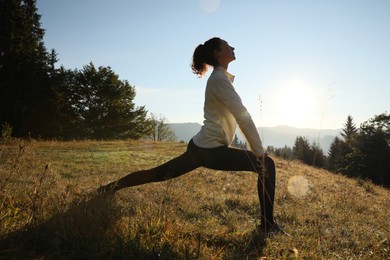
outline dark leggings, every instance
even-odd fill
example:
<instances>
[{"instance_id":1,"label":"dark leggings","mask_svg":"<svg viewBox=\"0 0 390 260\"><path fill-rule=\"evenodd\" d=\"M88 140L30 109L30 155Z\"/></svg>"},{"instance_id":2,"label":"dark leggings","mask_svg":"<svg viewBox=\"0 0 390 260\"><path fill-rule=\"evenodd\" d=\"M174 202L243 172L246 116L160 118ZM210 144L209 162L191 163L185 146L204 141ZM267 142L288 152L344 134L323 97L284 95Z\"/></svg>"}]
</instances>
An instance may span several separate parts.
<instances>
[{"instance_id":1,"label":"dark leggings","mask_svg":"<svg viewBox=\"0 0 390 260\"><path fill-rule=\"evenodd\" d=\"M250 171L259 173L257 182L258 194L261 207L261 219L262 225L273 224L273 210L275 190L275 165L273 160L269 157L265 157L262 163L257 162L256 158L251 151L236 149L223 146L215 148L201 148L195 145L191 139L188 145L186 152L179 156L161 165L151 169L138 171L127 175L117 181L111 183L106 186L107 189L116 190L152 182L160 182L180 176L202 166L210 169L230 171Z\"/></svg>"}]
</instances>

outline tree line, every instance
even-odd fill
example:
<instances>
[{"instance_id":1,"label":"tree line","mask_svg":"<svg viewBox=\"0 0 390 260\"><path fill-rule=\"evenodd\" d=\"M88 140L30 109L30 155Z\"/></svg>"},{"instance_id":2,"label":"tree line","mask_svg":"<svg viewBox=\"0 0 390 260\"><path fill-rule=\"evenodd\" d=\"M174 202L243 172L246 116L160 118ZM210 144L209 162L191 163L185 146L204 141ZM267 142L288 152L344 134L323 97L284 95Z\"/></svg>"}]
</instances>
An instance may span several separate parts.
<instances>
[{"instance_id":1,"label":"tree line","mask_svg":"<svg viewBox=\"0 0 390 260\"><path fill-rule=\"evenodd\" d=\"M286 146L282 148L267 147L268 149L276 155L285 159L294 159L299 160L306 164L317 167L324 168L333 172L342 174L353 177L359 177L365 179L369 179L376 183L388 186L390 185L390 115L386 112L375 116L365 122L358 129L353 121L353 117L349 115L340 134L342 137L335 137L326 156L318 144L314 143L310 144L306 138L301 136L297 137L292 148Z\"/></svg>"},{"instance_id":2,"label":"tree line","mask_svg":"<svg viewBox=\"0 0 390 260\"><path fill-rule=\"evenodd\" d=\"M15 137L74 139L106 139L129 138L137 139L143 137L158 141L175 139L173 133L169 128L163 116L155 116L147 117L147 109L143 106L136 106L133 101L136 94L135 87L130 85L127 80L121 80L117 74L109 67L97 67L91 62L80 69L68 69L63 66L56 69L55 65L58 61L58 55L54 49L47 51L43 41L44 31L41 27L40 20L41 16L37 13L36 0L0 0L0 124L3 135L11 135Z\"/></svg>"}]
</instances>

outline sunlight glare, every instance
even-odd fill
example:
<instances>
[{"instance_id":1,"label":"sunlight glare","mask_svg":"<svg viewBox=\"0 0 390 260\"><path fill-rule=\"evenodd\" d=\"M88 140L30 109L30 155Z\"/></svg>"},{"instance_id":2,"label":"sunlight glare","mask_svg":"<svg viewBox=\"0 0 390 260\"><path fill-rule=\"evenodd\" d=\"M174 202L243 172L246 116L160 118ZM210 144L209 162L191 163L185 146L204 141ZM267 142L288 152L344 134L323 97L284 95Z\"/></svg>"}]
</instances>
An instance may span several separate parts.
<instances>
[{"instance_id":1,"label":"sunlight glare","mask_svg":"<svg viewBox=\"0 0 390 260\"><path fill-rule=\"evenodd\" d=\"M319 108L320 104L317 93L315 88L309 86L305 81L301 80L290 80L283 84L282 88L276 93L276 100L278 111L279 120L281 124L286 125L298 127L302 127L303 128L312 125L320 124L321 112Z\"/></svg>"},{"instance_id":2,"label":"sunlight glare","mask_svg":"<svg viewBox=\"0 0 390 260\"><path fill-rule=\"evenodd\" d=\"M302 197L306 195L308 193L309 189L309 183L307 179L304 176L300 175L298 176L294 176L289 179L288 184L288 190L290 193L291 194L296 197Z\"/></svg>"}]
</instances>

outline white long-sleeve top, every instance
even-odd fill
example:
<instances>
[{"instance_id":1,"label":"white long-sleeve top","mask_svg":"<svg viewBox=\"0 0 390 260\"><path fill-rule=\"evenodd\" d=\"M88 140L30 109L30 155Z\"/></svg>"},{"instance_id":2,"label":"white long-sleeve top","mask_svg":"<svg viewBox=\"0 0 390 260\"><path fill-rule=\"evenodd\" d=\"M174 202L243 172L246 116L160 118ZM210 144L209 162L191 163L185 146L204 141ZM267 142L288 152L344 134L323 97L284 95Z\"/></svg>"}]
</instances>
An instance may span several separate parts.
<instances>
[{"instance_id":1,"label":"white long-sleeve top","mask_svg":"<svg viewBox=\"0 0 390 260\"><path fill-rule=\"evenodd\" d=\"M204 124L199 132L193 137L193 141L197 146L205 148L213 148L221 146L230 146L233 140L237 124L240 128L248 142L252 151L255 156L262 156L264 152L261 140L254 123L251 117L234 88L233 84L234 76L229 73L222 67L219 66L214 68L207 82L205 93L204 112Z\"/></svg>"}]
</instances>

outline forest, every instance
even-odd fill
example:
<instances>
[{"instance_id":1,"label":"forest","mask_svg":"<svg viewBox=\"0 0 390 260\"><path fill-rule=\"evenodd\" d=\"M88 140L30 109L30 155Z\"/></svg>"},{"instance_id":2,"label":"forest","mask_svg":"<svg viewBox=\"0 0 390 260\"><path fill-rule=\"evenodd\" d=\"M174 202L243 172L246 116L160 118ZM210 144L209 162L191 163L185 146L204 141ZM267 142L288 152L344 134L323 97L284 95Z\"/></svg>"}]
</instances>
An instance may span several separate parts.
<instances>
[{"instance_id":1,"label":"forest","mask_svg":"<svg viewBox=\"0 0 390 260\"><path fill-rule=\"evenodd\" d=\"M383 113L361 124L360 128L357 128L353 121L353 117L349 115L341 133L341 138L335 137L326 157L321 149L316 143L310 144L306 138L302 137L297 137L292 149L287 147L274 149L275 154L286 159L292 158L297 159L308 165L326 169L333 172L343 174L352 177L356 177L370 180L378 184L384 185L388 187L390 183L390 114Z\"/></svg>"}]
</instances>

